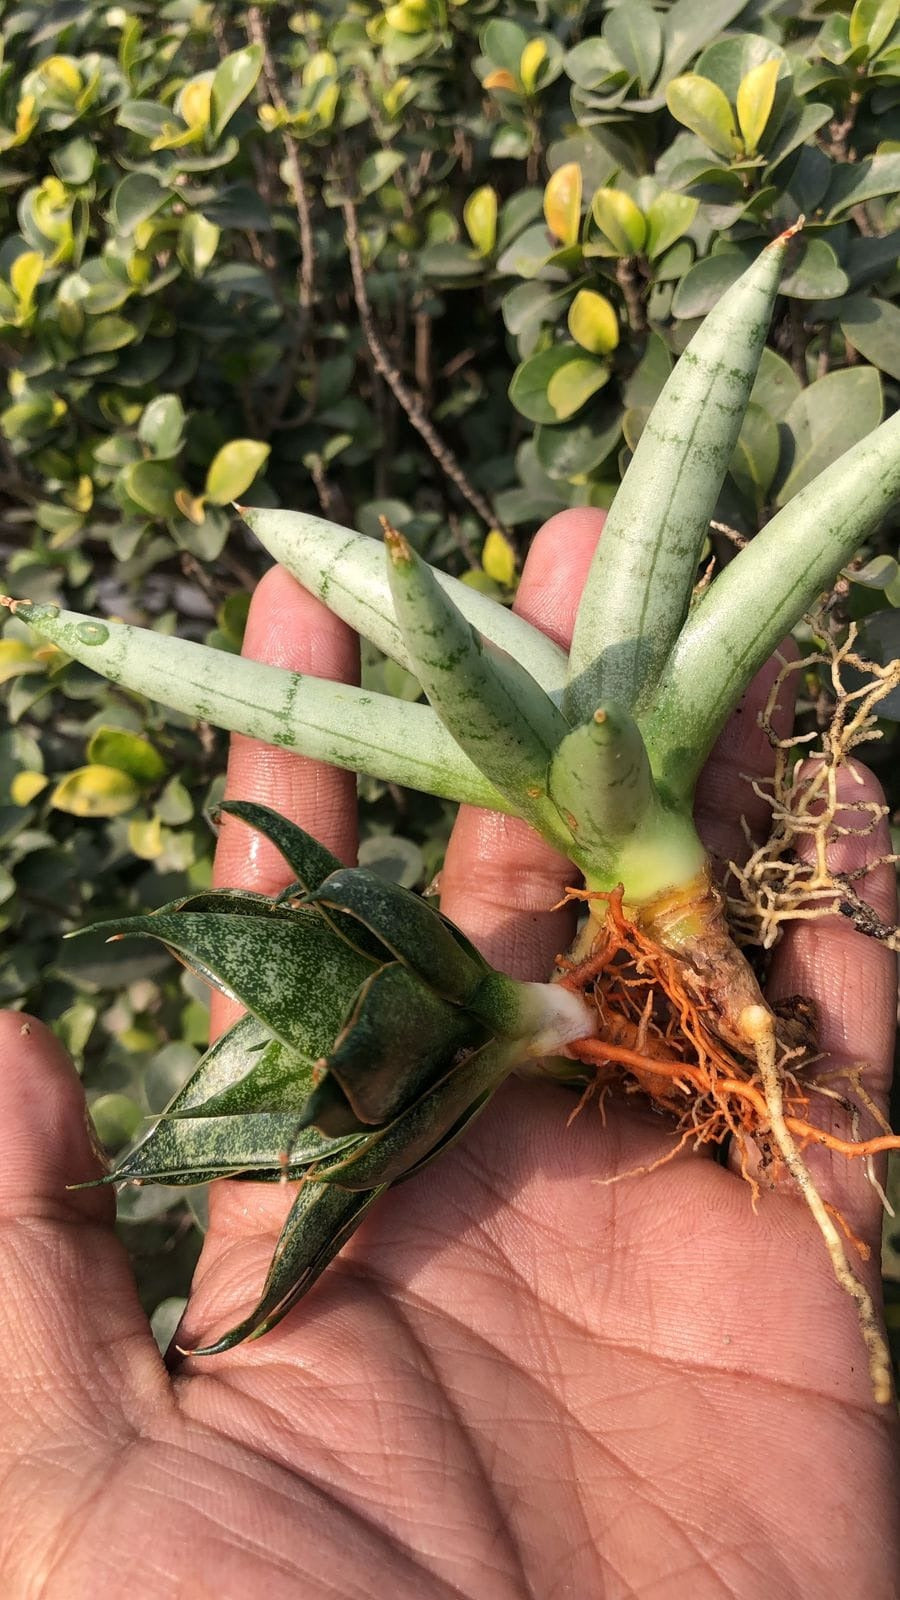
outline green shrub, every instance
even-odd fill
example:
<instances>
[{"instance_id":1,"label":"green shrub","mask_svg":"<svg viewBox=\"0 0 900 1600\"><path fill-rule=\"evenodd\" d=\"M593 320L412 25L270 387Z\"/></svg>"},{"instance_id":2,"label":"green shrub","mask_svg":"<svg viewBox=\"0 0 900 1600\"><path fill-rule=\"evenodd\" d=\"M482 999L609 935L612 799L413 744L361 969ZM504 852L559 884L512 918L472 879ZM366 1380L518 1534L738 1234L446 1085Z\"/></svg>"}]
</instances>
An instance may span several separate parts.
<instances>
[{"instance_id":1,"label":"green shrub","mask_svg":"<svg viewBox=\"0 0 900 1600\"><path fill-rule=\"evenodd\" d=\"M417 549L494 594L510 599L529 536L542 518L569 505L607 505L673 359L704 314L773 232L807 215L783 282L771 340L717 514L708 552L720 559L894 405L900 372L900 311L894 303L900 235L900 7L885 0L858 0L851 12L810 2L798 10L730 0L624 0L619 6L404 0L302 9L174 0L123 7L86 0L1 2L0 344L4 357L0 548L12 590L240 648L249 591L265 561L228 509L234 498L306 508L373 533L385 511ZM0 750L2 1004L40 1005L80 1060L111 1144L132 1131L121 1097L143 1112L160 1106L194 1059L205 1029L204 991L151 952L60 941L65 930L208 883L212 841L203 810L221 792L221 737L111 688L9 620L0 640L0 675L8 684ZM367 857L413 885L439 865L449 813L435 800L404 805L369 779L362 788ZM888 532L853 564L836 602L882 660L900 650L900 570ZM370 650L367 681L399 692L398 669ZM896 725L886 720L876 761L889 772ZM131 1196L137 1218L169 1197Z\"/></svg>"}]
</instances>

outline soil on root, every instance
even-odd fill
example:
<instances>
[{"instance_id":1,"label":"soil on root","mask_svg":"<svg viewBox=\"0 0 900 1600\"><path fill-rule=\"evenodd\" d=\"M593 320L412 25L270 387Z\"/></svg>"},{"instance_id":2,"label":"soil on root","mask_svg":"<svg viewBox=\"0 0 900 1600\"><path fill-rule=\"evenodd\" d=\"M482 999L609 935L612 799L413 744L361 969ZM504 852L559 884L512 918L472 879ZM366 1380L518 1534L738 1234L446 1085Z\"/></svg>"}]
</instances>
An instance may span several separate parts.
<instances>
[{"instance_id":1,"label":"soil on root","mask_svg":"<svg viewBox=\"0 0 900 1600\"><path fill-rule=\"evenodd\" d=\"M871 1158L900 1145L862 1085L859 1071L825 1082L804 1075L817 1058L813 1009L800 999L789 1002L778 1017L763 1004L748 1002L740 1018L745 1052L715 1032L716 1006L707 1006L695 967L662 946L624 911L622 888L608 894L573 890L571 896L589 901L596 936L584 959L558 958L560 984L587 997L598 1011L598 1035L571 1043L567 1053L584 1067L583 1092L573 1117L593 1098L602 1101L616 1085L625 1095L638 1095L675 1120L672 1146L655 1165L674 1159L683 1149L732 1144L756 1205L760 1194L760 1178L786 1168L810 1209L821 1232L838 1283L855 1302L868 1357L874 1395L881 1404L891 1399L890 1359L873 1301L851 1266L847 1248L866 1259L869 1249L818 1192L802 1152L814 1144L865 1164L867 1176L881 1195ZM814 1095L838 1101L846 1108L854 1137L846 1140L811 1121L810 1108ZM865 1117L880 1130L868 1138L857 1137Z\"/></svg>"}]
</instances>

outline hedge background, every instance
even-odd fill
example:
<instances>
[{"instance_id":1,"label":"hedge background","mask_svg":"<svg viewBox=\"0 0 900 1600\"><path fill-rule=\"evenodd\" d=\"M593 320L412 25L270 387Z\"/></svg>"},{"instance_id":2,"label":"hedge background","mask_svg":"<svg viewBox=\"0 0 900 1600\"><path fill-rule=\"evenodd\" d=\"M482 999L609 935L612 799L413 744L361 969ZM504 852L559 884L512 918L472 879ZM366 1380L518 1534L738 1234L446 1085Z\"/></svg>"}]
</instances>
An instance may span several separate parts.
<instances>
[{"instance_id":1,"label":"hedge background","mask_svg":"<svg viewBox=\"0 0 900 1600\"><path fill-rule=\"evenodd\" d=\"M431 559L509 601L533 529L562 506L608 504L655 396L697 322L768 237L804 213L808 222L791 255L764 362L725 488L707 553L721 561L819 470L895 408L900 377L900 0L857 0L856 6L699 0L495 4L493 0L292 5L0 0L0 405L0 554L8 590L239 649L249 593L265 561L228 506L234 498L306 508L372 534L383 512ZM0 636L1 1004L32 1008L52 1022L79 1062L102 1137L115 1149L176 1089L205 1044L205 992L158 951L61 939L67 930L207 883L213 839L203 812L221 791L224 739L111 686L38 642L12 618ZM196 1255L204 1203L156 1189L122 1195L122 1222L163 1337ZM440 864L451 808L364 779L360 802L367 859L411 885L424 884ZM859 554L833 597L838 618L859 623L867 650L883 661L900 652L900 573L895 526ZM899 806L897 704L889 703L870 757ZM369 649L364 670L372 686L416 697L416 682ZM900 1232L888 1223L886 1257L893 1316L900 1323ZM813 727L828 690L811 676L802 712Z\"/></svg>"}]
</instances>

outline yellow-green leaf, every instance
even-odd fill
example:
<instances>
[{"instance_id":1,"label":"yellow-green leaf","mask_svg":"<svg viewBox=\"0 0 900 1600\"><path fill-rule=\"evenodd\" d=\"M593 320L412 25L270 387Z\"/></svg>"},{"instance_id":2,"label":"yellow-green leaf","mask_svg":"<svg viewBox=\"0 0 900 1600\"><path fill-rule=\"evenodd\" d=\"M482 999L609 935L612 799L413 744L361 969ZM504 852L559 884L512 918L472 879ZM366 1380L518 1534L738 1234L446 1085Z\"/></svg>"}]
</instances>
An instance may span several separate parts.
<instances>
[{"instance_id":1,"label":"yellow-green leaf","mask_svg":"<svg viewBox=\"0 0 900 1600\"><path fill-rule=\"evenodd\" d=\"M470 195L464 206L463 220L472 243L483 258L489 256L493 250L496 240L498 203L496 191L486 184Z\"/></svg>"},{"instance_id":2,"label":"yellow-green leaf","mask_svg":"<svg viewBox=\"0 0 900 1600\"><path fill-rule=\"evenodd\" d=\"M491 529L486 537L482 552L482 569L496 583L505 587L511 587L516 581L516 556L512 544L498 529Z\"/></svg>"},{"instance_id":3,"label":"yellow-green leaf","mask_svg":"<svg viewBox=\"0 0 900 1600\"><path fill-rule=\"evenodd\" d=\"M230 54L222 60L213 77L211 92L211 112L212 130L216 137L220 136L239 107L252 91L262 67L263 53L261 46L253 44Z\"/></svg>"},{"instance_id":4,"label":"yellow-green leaf","mask_svg":"<svg viewBox=\"0 0 900 1600\"><path fill-rule=\"evenodd\" d=\"M140 798L140 789L132 777L116 768L100 765L87 765L69 774L56 786L51 797L51 806L78 817L112 817L130 810Z\"/></svg>"},{"instance_id":5,"label":"yellow-green leaf","mask_svg":"<svg viewBox=\"0 0 900 1600\"><path fill-rule=\"evenodd\" d=\"M310 87L318 83L338 76L338 66L337 59L330 50L322 50L314 53L304 65L302 73L303 86Z\"/></svg>"},{"instance_id":6,"label":"yellow-green leaf","mask_svg":"<svg viewBox=\"0 0 900 1600\"><path fill-rule=\"evenodd\" d=\"M699 200L676 192L664 191L653 200L646 213L646 237L645 250L649 260L655 260L683 235L692 224L699 208Z\"/></svg>"},{"instance_id":7,"label":"yellow-green leaf","mask_svg":"<svg viewBox=\"0 0 900 1600\"><path fill-rule=\"evenodd\" d=\"M20 315L27 314L32 305L36 289L40 281L45 263L43 255L37 251L25 251L16 257L9 268L9 280L18 301Z\"/></svg>"},{"instance_id":8,"label":"yellow-green leaf","mask_svg":"<svg viewBox=\"0 0 900 1600\"><path fill-rule=\"evenodd\" d=\"M575 356L551 376L547 387L547 399L558 421L564 421L577 412L609 379L610 371L608 366L587 356Z\"/></svg>"},{"instance_id":9,"label":"yellow-green leaf","mask_svg":"<svg viewBox=\"0 0 900 1600\"><path fill-rule=\"evenodd\" d=\"M179 259L193 276L200 277L212 261L218 246L221 231L218 225L195 211L185 218L181 228L177 249Z\"/></svg>"},{"instance_id":10,"label":"yellow-green leaf","mask_svg":"<svg viewBox=\"0 0 900 1600\"><path fill-rule=\"evenodd\" d=\"M583 288L576 294L568 313L568 329L575 341L584 349L594 354L603 355L615 349L619 341L619 325L613 305L603 294Z\"/></svg>"},{"instance_id":11,"label":"yellow-green leaf","mask_svg":"<svg viewBox=\"0 0 900 1600\"><path fill-rule=\"evenodd\" d=\"M521 56L519 66L519 76L523 87L528 94L533 94L536 88L540 72L548 57L548 50L545 41L539 38L532 38L526 45Z\"/></svg>"},{"instance_id":12,"label":"yellow-green leaf","mask_svg":"<svg viewBox=\"0 0 900 1600\"><path fill-rule=\"evenodd\" d=\"M190 80L183 88L177 103L177 111L191 130L205 130L209 125L211 114L212 86L212 73L206 73Z\"/></svg>"},{"instance_id":13,"label":"yellow-green leaf","mask_svg":"<svg viewBox=\"0 0 900 1600\"><path fill-rule=\"evenodd\" d=\"M385 19L392 28L399 32L413 35L426 31L431 25L431 15L427 0L399 0L396 4L389 6L385 13Z\"/></svg>"},{"instance_id":14,"label":"yellow-green leaf","mask_svg":"<svg viewBox=\"0 0 900 1600\"><path fill-rule=\"evenodd\" d=\"M0 684L23 674L42 670L42 664L35 661L35 648L24 640L14 638L0 639Z\"/></svg>"},{"instance_id":15,"label":"yellow-green leaf","mask_svg":"<svg viewBox=\"0 0 900 1600\"><path fill-rule=\"evenodd\" d=\"M162 757L149 740L142 736L118 727L103 726L94 731L86 751L89 763L112 767L129 774L137 783L150 784L157 782L166 774L166 764Z\"/></svg>"},{"instance_id":16,"label":"yellow-green leaf","mask_svg":"<svg viewBox=\"0 0 900 1600\"><path fill-rule=\"evenodd\" d=\"M249 487L265 464L270 453L270 445L251 439L237 439L229 442L219 450L209 467L206 478L205 497L217 505L226 505L233 501Z\"/></svg>"},{"instance_id":17,"label":"yellow-green leaf","mask_svg":"<svg viewBox=\"0 0 900 1600\"><path fill-rule=\"evenodd\" d=\"M770 116L775 95L780 63L779 58L771 58L751 69L741 81L737 91L736 104L738 121L745 148L749 156L756 153Z\"/></svg>"},{"instance_id":18,"label":"yellow-green leaf","mask_svg":"<svg viewBox=\"0 0 900 1600\"><path fill-rule=\"evenodd\" d=\"M849 19L849 40L853 50L864 48L867 58L871 59L880 49L894 28L900 15L900 0L856 0Z\"/></svg>"},{"instance_id":19,"label":"yellow-green leaf","mask_svg":"<svg viewBox=\"0 0 900 1600\"><path fill-rule=\"evenodd\" d=\"M133 853L143 859L154 860L161 854L164 846L161 818L155 814L152 818L146 819L135 818L128 823L128 842Z\"/></svg>"},{"instance_id":20,"label":"yellow-green leaf","mask_svg":"<svg viewBox=\"0 0 900 1600\"><path fill-rule=\"evenodd\" d=\"M569 162L558 168L550 177L544 191L543 205L545 218L549 229L564 246L577 244L580 231L582 188L582 173L578 162Z\"/></svg>"},{"instance_id":21,"label":"yellow-green leaf","mask_svg":"<svg viewBox=\"0 0 900 1600\"><path fill-rule=\"evenodd\" d=\"M592 202L592 212L595 222L620 256L633 256L643 251L647 235L647 224L644 216L633 199L622 190L604 187L595 192Z\"/></svg>"},{"instance_id":22,"label":"yellow-green leaf","mask_svg":"<svg viewBox=\"0 0 900 1600\"><path fill-rule=\"evenodd\" d=\"M738 139L731 107L722 89L711 80L693 72L672 79L665 94L668 108L674 118L692 131L715 152L727 157L735 156L738 146Z\"/></svg>"},{"instance_id":23,"label":"yellow-green leaf","mask_svg":"<svg viewBox=\"0 0 900 1600\"><path fill-rule=\"evenodd\" d=\"M20 807L26 807L46 787L49 781L45 774L34 771L19 771L13 778L10 784L10 797L13 804Z\"/></svg>"}]
</instances>

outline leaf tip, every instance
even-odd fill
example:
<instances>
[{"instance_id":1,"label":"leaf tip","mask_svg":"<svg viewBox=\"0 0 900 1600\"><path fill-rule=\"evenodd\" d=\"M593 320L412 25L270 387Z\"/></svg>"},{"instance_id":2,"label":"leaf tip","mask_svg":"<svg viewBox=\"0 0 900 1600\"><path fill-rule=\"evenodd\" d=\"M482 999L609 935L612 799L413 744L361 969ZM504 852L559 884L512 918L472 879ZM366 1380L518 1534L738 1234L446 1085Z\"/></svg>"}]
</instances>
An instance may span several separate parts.
<instances>
[{"instance_id":1,"label":"leaf tip","mask_svg":"<svg viewBox=\"0 0 900 1600\"><path fill-rule=\"evenodd\" d=\"M390 557L394 565L411 564L413 557L413 553L409 544L402 534L391 525L386 517L381 516L379 520Z\"/></svg>"}]
</instances>

